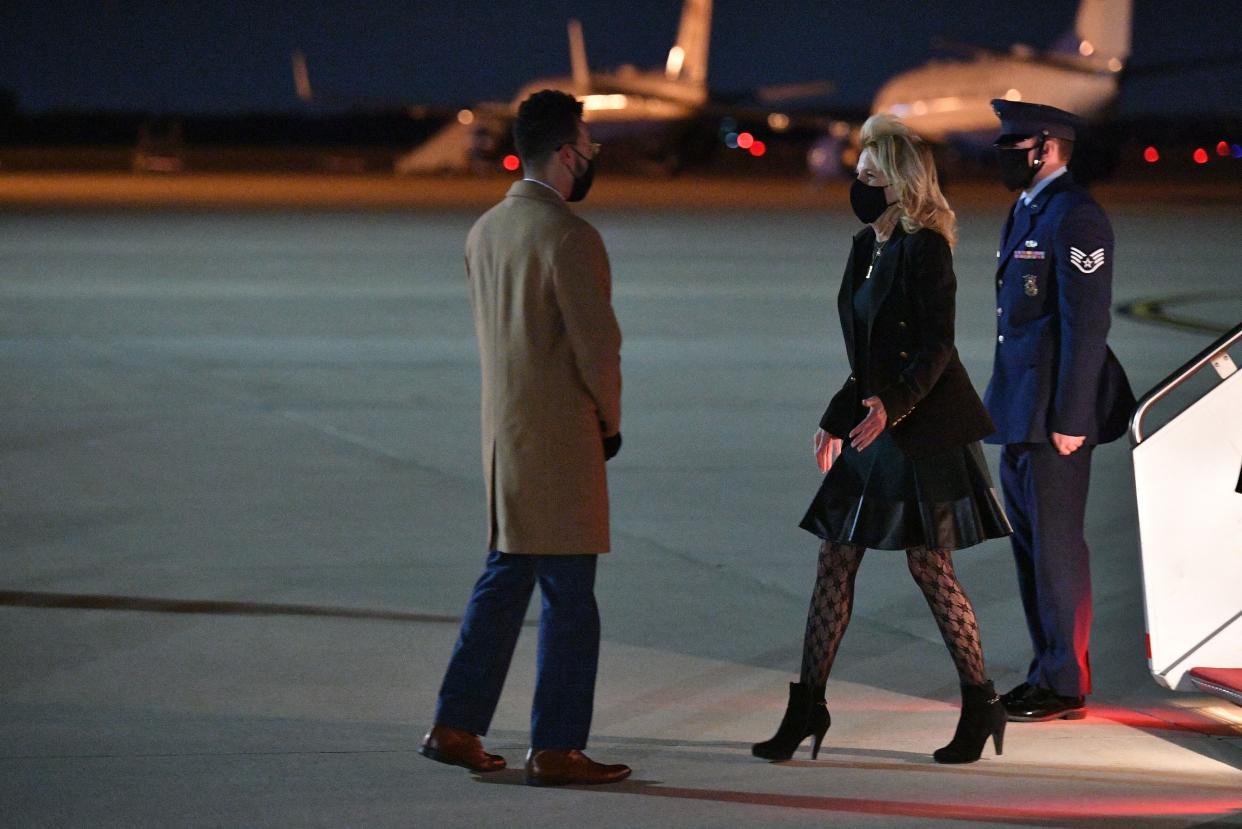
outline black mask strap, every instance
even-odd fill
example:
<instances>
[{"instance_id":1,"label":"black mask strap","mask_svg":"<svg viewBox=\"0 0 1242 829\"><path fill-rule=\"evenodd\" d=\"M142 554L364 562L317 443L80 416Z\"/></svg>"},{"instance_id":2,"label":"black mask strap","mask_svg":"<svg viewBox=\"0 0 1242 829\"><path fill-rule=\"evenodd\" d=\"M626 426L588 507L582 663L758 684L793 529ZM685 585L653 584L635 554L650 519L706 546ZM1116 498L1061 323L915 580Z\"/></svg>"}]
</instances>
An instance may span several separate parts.
<instances>
[{"instance_id":1,"label":"black mask strap","mask_svg":"<svg viewBox=\"0 0 1242 829\"><path fill-rule=\"evenodd\" d=\"M1036 156L1030 166L1037 171L1044 165L1043 152L1049 133L1045 130L1040 132L1035 143L1032 148L1036 150Z\"/></svg>"}]
</instances>

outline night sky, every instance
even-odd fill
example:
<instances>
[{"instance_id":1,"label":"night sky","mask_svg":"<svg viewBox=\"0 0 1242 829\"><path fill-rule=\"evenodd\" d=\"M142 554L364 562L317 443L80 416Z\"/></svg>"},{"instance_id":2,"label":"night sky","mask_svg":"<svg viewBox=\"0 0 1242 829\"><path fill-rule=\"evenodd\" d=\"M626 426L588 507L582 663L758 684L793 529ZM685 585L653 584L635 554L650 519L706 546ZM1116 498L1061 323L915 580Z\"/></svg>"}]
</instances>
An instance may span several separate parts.
<instances>
[{"instance_id":1,"label":"night sky","mask_svg":"<svg viewBox=\"0 0 1242 829\"><path fill-rule=\"evenodd\" d=\"M499 0L431 3L388 0L314 0L310 2L102 2L62 0L0 1L0 85L16 92L23 110L118 109L175 112L299 111L288 66L294 47L307 52L314 84L349 96L396 101L451 104L510 99L523 82L541 76L569 74L565 22L571 15L583 20L589 61L597 70L630 63L645 67L662 65L680 16L680 0ZM831 78L838 86L829 103L865 108L879 85L891 75L939 55L932 42L935 37L1004 49L1016 41L1043 48L1072 26L1077 0L932 2L792 0L781 3L716 0L709 77L713 90L738 91L774 84ZM1132 65L1242 50L1238 4L1213 2L1147 2L1136 0ZM1242 66L1131 80L1122 95L1123 114L1242 113Z\"/></svg>"}]
</instances>

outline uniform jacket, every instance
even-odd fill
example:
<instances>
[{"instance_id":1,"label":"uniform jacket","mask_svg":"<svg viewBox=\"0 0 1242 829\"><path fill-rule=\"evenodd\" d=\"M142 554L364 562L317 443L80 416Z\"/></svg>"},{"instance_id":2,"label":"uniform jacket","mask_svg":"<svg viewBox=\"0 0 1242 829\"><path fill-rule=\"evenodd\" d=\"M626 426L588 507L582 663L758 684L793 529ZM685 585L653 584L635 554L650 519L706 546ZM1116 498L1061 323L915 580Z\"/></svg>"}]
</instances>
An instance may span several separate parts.
<instances>
[{"instance_id":1,"label":"uniform jacket","mask_svg":"<svg viewBox=\"0 0 1242 829\"><path fill-rule=\"evenodd\" d=\"M503 201L484 214L471 229L465 247L466 268L481 364L482 394L482 451L489 520L488 549L517 554L595 554L609 551L609 509L602 436L620 431L620 332L611 304L610 268L602 239L590 224L575 215L555 192L537 182L514 182Z\"/></svg>"},{"instance_id":2,"label":"uniform jacket","mask_svg":"<svg viewBox=\"0 0 1242 829\"><path fill-rule=\"evenodd\" d=\"M943 236L927 228L908 235L898 225L886 244L870 279L875 280L867 364L871 374L861 387L872 390L884 403L893 440L910 457L925 456L982 439L994 428L960 360L954 342L956 284L950 248ZM873 228L867 227L855 235L838 298L838 309L851 369L857 368L853 309L855 263L867 257L875 237ZM865 415L857 377L852 373L820 419L820 426L834 436L844 438Z\"/></svg>"},{"instance_id":3,"label":"uniform jacket","mask_svg":"<svg viewBox=\"0 0 1242 829\"><path fill-rule=\"evenodd\" d=\"M1039 193L1028 208L1010 214L997 256L997 336L993 373L984 400L997 428L988 443L1047 443L1052 432L1084 437L1089 445L1113 440L1123 434L1134 399L1124 372L1105 342L1110 323L1113 235L1108 219L1094 199L1065 172Z\"/></svg>"}]
</instances>

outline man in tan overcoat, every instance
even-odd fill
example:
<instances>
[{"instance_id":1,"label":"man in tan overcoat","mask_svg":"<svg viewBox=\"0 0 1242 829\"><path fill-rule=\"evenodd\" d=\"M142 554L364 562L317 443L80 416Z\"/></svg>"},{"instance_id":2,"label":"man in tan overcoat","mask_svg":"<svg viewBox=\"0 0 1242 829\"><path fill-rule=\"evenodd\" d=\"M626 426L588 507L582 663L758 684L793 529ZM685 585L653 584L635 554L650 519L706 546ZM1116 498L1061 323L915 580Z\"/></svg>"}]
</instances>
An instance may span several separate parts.
<instances>
[{"instance_id":1,"label":"man in tan overcoat","mask_svg":"<svg viewBox=\"0 0 1242 829\"><path fill-rule=\"evenodd\" d=\"M488 507L488 560L469 602L438 699L434 725L419 750L426 757L481 773L505 768L505 758L484 752L479 736L488 731L535 582L542 594L536 682L526 780L533 785L609 783L629 776L628 766L598 764L583 754L589 733L599 648L599 617L593 591L597 556L609 551L609 516L605 461L620 451L620 332L611 305L611 280L607 256L599 233L565 204L582 199L590 187L598 145L591 143L578 100L546 89L529 97L519 108L513 134L526 178L512 185L505 199L477 220L466 242L466 267L482 371L482 455Z\"/></svg>"}]
</instances>

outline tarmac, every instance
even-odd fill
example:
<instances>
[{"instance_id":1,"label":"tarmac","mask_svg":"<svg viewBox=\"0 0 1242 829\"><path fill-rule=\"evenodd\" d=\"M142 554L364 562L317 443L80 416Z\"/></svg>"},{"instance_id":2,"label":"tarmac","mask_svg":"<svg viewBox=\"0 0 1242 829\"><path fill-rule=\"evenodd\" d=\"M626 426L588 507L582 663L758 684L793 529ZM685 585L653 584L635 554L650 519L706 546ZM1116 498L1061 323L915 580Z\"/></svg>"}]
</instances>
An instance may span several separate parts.
<instances>
[{"instance_id":1,"label":"tarmac","mask_svg":"<svg viewBox=\"0 0 1242 829\"><path fill-rule=\"evenodd\" d=\"M953 735L958 683L933 621L898 552L868 552L859 576L856 607L827 691L833 723L817 761L805 745L791 762L772 764L751 758L748 745L774 732L796 671L818 544L796 525L819 482L810 439L825 402L847 373L834 302L849 236L857 229L840 185L813 191L801 183L601 182L581 212L600 229L612 259L616 310L624 333L624 450L609 464L614 544L597 577L604 635L590 755L634 766L632 779L611 787L531 788L523 785L538 603L533 603L486 746L508 758L510 770L480 777L417 756L462 611L487 550L478 433L479 373L460 253L469 225L505 182L400 184L346 178L309 184L258 182L269 197L217 198L235 179L208 182L205 197L178 180L60 178L87 195L40 198L36 179L0 176L0 827L948 827L952 826L1143 827L1242 826L1242 709L1212 697L1162 690L1147 671L1132 469L1124 440L1095 451L1088 529L1095 591L1092 657L1095 685L1086 720L1009 725L1002 755L951 768L929 756ZM1110 342L1142 394L1241 319L1237 189L1102 188L1117 233L1115 303L1148 311L1115 315ZM1006 196L982 187L959 189L957 345L980 392L992 359L994 253ZM977 609L990 673L1002 690L1022 680L1030 651L1006 541L959 551L956 568ZM180 199L134 197L136 187L183 187ZM304 185L336 194L313 204L297 194Z\"/></svg>"}]
</instances>

